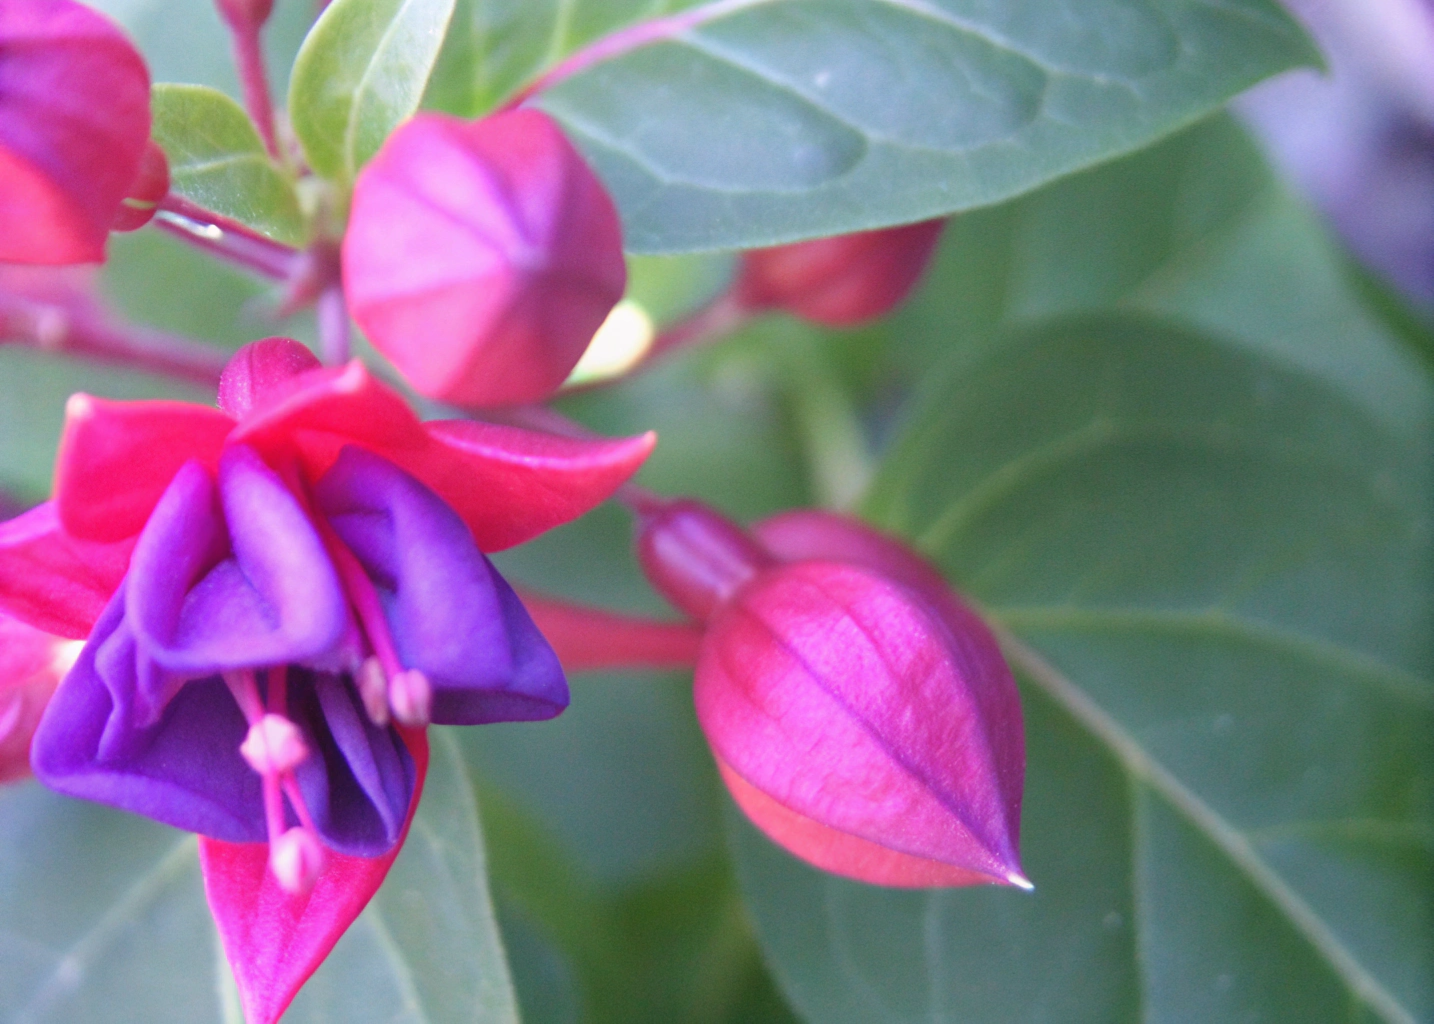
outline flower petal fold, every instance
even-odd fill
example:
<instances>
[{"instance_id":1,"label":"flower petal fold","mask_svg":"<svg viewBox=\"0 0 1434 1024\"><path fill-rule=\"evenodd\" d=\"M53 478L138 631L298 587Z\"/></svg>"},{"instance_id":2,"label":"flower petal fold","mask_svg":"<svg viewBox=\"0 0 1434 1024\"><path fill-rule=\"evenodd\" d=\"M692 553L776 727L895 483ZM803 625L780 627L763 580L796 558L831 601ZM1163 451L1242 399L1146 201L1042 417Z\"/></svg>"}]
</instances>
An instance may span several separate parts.
<instances>
[{"instance_id":1,"label":"flower petal fold","mask_svg":"<svg viewBox=\"0 0 1434 1024\"><path fill-rule=\"evenodd\" d=\"M0 525L0 610L33 627L65 638L78 639L87 635L124 577L134 544L133 538L115 543L100 543L73 538L62 528L54 503L47 502Z\"/></svg>"},{"instance_id":2,"label":"flower petal fold","mask_svg":"<svg viewBox=\"0 0 1434 1024\"><path fill-rule=\"evenodd\" d=\"M548 719L568 705L567 684L556 657L510 588L475 545L467 526L435 493L385 459L357 447L348 447L314 489L317 506L368 574L380 596L402 666L423 671L433 689L432 721L442 724L477 724L496 721Z\"/></svg>"},{"instance_id":3,"label":"flower petal fold","mask_svg":"<svg viewBox=\"0 0 1434 1024\"><path fill-rule=\"evenodd\" d=\"M316 531L293 495L251 449L232 445L221 459L218 486L204 467L192 462L181 468L155 509L136 546L127 583L129 623L150 659L179 680L247 667L313 662L329 655L348 627L347 606L338 579Z\"/></svg>"},{"instance_id":4,"label":"flower petal fold","mask_svg":"<svg viewBox=\"0 0 1434 1024\"><path fill-rule=\"evenodd\" d=\"M397 855L416 808L429 762L427 739L421 730L407 730L404 734L414 767L415 783L399 842L383 856L368 858L332 854L311 892L299 896L281 890L268 866L268 847L261 844L238 844L200 837L199 852L207 897L236 980L247 1024L274 1024L379 887Z\"/></svg>"},{"instance_id":5,"label":"flower petal fold","mask_svg":"<svg viewBox=\"0 0 1434 1024\"><path fill-rule=\"evenodd\" d=\"M110 543L138 534L173 477L186 462L195 460L212 469L217 466L226 435L234 428L234 421L218 409L175 401L109 401L78 393L69 399L56 467L55 502L61 522L73 537Z\"/></svg>"},{"instance_id":6,"label":"flower petal fold","mask_svg":"<svg viewBox=\"0 0 1434 1024\"><path fill-rule=\"evenodd\" d=\"M469 525L481 551L492 552L514 546L577 517L601 503L638 470L657 444L655 432L625 438L592 440L572 438L496 424L454 419L423 424L433 444L415 453L392 453L389 457L430 487Z\"/></svg>"}]
</instances>

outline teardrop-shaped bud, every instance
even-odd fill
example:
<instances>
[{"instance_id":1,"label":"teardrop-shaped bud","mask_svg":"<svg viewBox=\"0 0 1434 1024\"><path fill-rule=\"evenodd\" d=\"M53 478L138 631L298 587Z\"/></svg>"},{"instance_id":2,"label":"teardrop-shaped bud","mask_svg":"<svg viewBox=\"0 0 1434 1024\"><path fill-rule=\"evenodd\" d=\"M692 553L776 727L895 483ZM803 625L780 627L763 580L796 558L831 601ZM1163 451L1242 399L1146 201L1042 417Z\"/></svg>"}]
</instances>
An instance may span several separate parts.
<instances>
[{"instance_id":1,"label":"teardrop-shaped bud","mask_svg":"<svg viewBox=\"0 0 1434 1024\"><path fill-rule=\"evenodd\" d=\"M131 185L117 212L111 227L114 231L124 232L136 230L149 223L158 209L159 203L168 195L170 187L170 177L167 159L163 150L151 139L146 145L136 179Z\"/></svg>"},{"instance_id":2,"label":"teardrop-shaped bud","mask_svg":"<svg viewBox=\"0 0 1434 1024\"><path fill-rule=\"evenodd\" d=\"M428 396L470 407L532 402L547 397L561 385L624 290L626 278L618 215L604 188L553 120L537 110L521 109L470 122L439 114L421 113L394 132L357 178L342 254L344 284L354 320L418 391Z\"/></svg>"},{"instance_id":3,"label":"teardrop-shaped bud","mask_svg":"<svg viewBox=\"0 0 1434 1024\"><path fill-rule=\"evenodd\" d=\"M221 375L218 390L218 405L235 420L244 418L279 388L298 375L322 366L317 357L301 343L284 337L271 337L245 345L233 355Z\"/></svg>"},{"instance_id":4,"label":"teardrop-shaped bud","mask_svg":"<svg viewBox=\"0 0 1434 1024\"><path fill-rule=\"evenodd\" d=\"M73 0L28 0L0 4L0 187L0 260L26 263L67 264L102 261L107 233L138 173L150 129L149 76L141 56L112 21Z\"/></svg>"},{"instance_id":5,"label":"teardrop-shaped bud","mask_svg":"<svg viewBox=\"0 0 1434 1024\"><path fill-rule=\"evenodd\" d=\"M881 316L898 306L917 284L929 263L945 222L938 219L885 229L836 236L746 252L742 256L736 289L739 302L752 310L779 309L828 327L853 326Z\"/></svg>"},{"instance_id":6,"label":"teardrop-shaped bud","mask_svg":"<svg viewBox=\"0 0 1434 1024\"><path fill-rule=\"evenodd\" d=\"M898 542L852 520L821 513L792 513L759 527L755 539L705 506L674 501L666 518L647 512L638 544L643 567L659 590L686 610L708 620L695 674L696 711L728 788L748 816L778 844L820 868L871 883L898 886L997 884L1030 887L1019 867L1018 838L1024 759L1020 703L1012 677L992 634L928 563ZM693 556L713 549L713 536L728 541L717 550L737 551L740 537L760 551L740 560L746 575L712 570L732 560ZM688 597L693 591L708 595L705 610ZM693 587L706 579L721 579L722 586ZM674 543L695 534L705 543Z\"/></svg>"}]
</instances>

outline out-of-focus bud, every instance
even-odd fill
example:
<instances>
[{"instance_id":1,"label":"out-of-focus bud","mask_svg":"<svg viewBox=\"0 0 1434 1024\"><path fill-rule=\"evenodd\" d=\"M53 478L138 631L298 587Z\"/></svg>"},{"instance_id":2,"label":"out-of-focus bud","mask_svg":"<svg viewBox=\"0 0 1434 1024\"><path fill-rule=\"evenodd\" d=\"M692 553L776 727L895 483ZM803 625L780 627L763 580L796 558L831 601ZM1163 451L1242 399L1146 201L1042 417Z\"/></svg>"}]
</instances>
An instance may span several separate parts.
<instances>
[{"instance_id":1,"label":"out-of-focus bud","mask_svg":"<svg viewBox=\"0 0 1434 1024\"><path fill-rule=\"evenodd\" d=\"M216 0L216 5L222 18L231 26L256 30L266 22L272 13L273 0Z\"/></svg>"},{"instance_id":2,"label":"out-of-focus bud","mask_svg":"<svg viewBox=\"0 0 1434 1024\"><path fill-rule=\"evenodd\" d=\"M342 248L343 277L351 313L376 347L425 395L470 407L539 401L560 387L624 290L626 279L618 215L605 189L555 123L539 110L521 109L470 122L439 114L418 114L393 134L356 180L349 225Z\"/></svg>"},{"instance_id":3,"label":"out-of-focus bud","mask_svg":"<svg viewBox=\"0 0 1434 1024\"><path fill-rule=\"evenodd\" d=\"M102 261L107 233L140 168L150 129L149 78L144 62L117 26L106 18L72 0L27 0L0 4L0 260L44 264L69 264Z\"/></svg>"},{"instance_id":4,"label":"out-of-focus bud","mask_svg":"<svg viewBox=\"0 0 1434 1024\"><path fill-rule=\"evenodd\" d=\"M282 337L270 337L247 345L238 351L225 367L221 375L218 388L218 406L232 417L242 419L277 392L291 386L295 376L321 367L320 361L308 348L296 341Z\"/></svg>"},{"instance_id":5,"label":"out-of-focus bud","mask_svg":"<svg viewBox=\"0 0 1434 1024\"><path fill-rule=\"evenodd\" d=\"M1018 834L1025 760L1020 705L1013 678L989 629L921 558L899 543L853 520L817 512L790 513L757 527L755 539L708 508L686 501L644 516L638 551L645 570L659 590L707 621L694 678L697 713L730 791L748 816L777 843L823 870L892 887L996 883L1029 888L1018 861ZM706 599L693 596L708 582Z\"/></svg>"},{"instance_id":6,"label":"out-of-focus bud","mask_svg":"<svg viewBox=\"0 0 1434 1024\"><path fill-rule=\"evenodd\" d=\"M151 139L146 146L136 178L122 202L111 226L111 230L123 232L137 230L150 222L158 208L159 203L169 194L170 177L167 159L162 149Z\"/></svg>"},{"instance_id":7,"label":"out-of-focus bud","mask_svg":"<svg viewBox=\"0 0 1434 1024\"><path fill-rule=\"evenodd\" d=\"M0 782L10 782L30 775L29 748L36 726L59 680L74 661L82 644L50 635L0 613Z\"/></svg>"},{"instance_id":8,"label":"out-of-focus bud","mask_svg":"<svg viewBox=\"0 0 1434 1024\"><path fill-rule=\"evenodd\" d=\"M750 310L779 309L828 327L852 326L880 317L901 303L920 280L930 260L945 222L938 219L891 228L824 238L747 252L742 256L735 289L739 301Z\"/></svg>"}]
</instances>

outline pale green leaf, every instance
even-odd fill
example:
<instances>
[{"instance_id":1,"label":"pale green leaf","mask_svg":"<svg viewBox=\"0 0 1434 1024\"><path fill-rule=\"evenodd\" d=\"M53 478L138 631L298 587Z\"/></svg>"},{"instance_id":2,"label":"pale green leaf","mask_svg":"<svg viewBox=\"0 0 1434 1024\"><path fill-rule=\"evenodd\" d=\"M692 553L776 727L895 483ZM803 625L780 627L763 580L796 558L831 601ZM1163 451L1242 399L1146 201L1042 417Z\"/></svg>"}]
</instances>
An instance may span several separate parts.
<instances>
[{"instance_id":1,"label":"pale green leaf","mask_svg":"<svg viewBox=\"0 0 1434 1024\"><path fill-rule=\"evenodd\" d=\"M909 535L1016 637L1007 651L1024 684L1029 770L1021 852L1036 893L989 889L898 893L826 877L788 858L744 826L737 838L743 883L779 976L806 1017L824 1024L906 1022L1426 1021L1434 1017L1434 777L1430 546L1429 385L1412 378L1423 414L1397 427L1327 380L1255 345L1220 341L1140 314L1070 319L974 347L934 384L872 493L876 519Z\"/></svg>"},{"instance_id":2,"label":"pale green leaf","mask_svg":"<svg viewBox=\"0 0 1434 1024\"><path fill-rule=\"evenodd\" d=\"M218 90L196 85L157 84L152 89L153 137L165 152L169 162L172 191L210 210L232 218L284 243L297 244L303 242L304 226L294 186L269 157L252 122L237 103Z\"/></svg>"},{"instance_id":3,"label":"pale green leaf","mask_svg":"<svg viewBox=\"0 0 1434 1024\"><path fill-rule=\"evenodd\" d=\"M240 1024L233 985L204 899L193 837L127 814L49 793L34 782L0 791L0 1017L16 1024L70 1024L77 1021L142 1021L146 1024ZM284 1019L287 1024L343 1021L347 1024L448 1024L459 1020L517 1024L516 1006L487 888L485 860L473 791L450 738L435 730L429 783L406 845L379 893L308 984Z\"/></svg>"},{"instance_id":4,"label":"pale green leaf","mask_svg":"<svg viewBox=\"0 0 1434 1024\"><path fill-rule=\"evenodd\" d=\"M350 181L392 131L417 109L453 10L454 0L334 0L315 23L296 59L291 79L288 104L295 130L310 166L321 176Z\"/></svg>"},{"instance_id":5,"label":"pale green leaf","mask_svg":"<svg viewBox=\"0 0 1434 1024\"><path fill-rule=\"evenodd\" d=\"M995 4L971 0L731 0L711 5L716 16L667 40L608 60L547 91L537 102L563 121L610 187L622 211L628 247L642 253L756 246L915 220L995 203L1056 177L1140 147L1200 116L1265 76L1314 57L1303 35L1272 0L1091 0L1077 5ZM537 5L471 0L459 15L433 101L472 114L523 76L518 69L538 71L595 32L682 5L611 5L599 0Z\"/></svg>"}]
</instances>

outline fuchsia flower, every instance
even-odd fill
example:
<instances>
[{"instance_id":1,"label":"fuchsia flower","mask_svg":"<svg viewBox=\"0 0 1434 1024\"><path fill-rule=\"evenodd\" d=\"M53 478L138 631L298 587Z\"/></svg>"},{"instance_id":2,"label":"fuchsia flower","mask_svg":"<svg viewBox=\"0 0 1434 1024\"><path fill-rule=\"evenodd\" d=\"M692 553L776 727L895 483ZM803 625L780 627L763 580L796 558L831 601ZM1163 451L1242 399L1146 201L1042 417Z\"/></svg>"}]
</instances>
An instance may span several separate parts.
<instances>
[{"instance_id":1,"label":"fuchsia flower","mask_svg":"<svg viewBox=\"0 0 1434 1024\"><path fill-rule=\"evenodd\" d=\"M325 369L295 341L272 339L242 349L223 374L219 409L166 401L110 402L79 395L71 399L58 459L54 500L0 526L0 608L44 630L89 638L39 724L32 753L37 777L62 792L105 802L199 833L206 887L252 1023L274 1021L378 886L404 836L422 785L427 753L421 725L547 719L566 707L569 692L555 657L512 591L482 554L526 540L600 502L641 464L654 443L651 435L616 441L580 441L468 421L419 422L398 397L357 363Z\"/></svg>"},{"instance_id":2,"label":"fuchsia flower","mask_svg":"<svg viewBox=\"0 0 1434 1024\"><path fill-rule=\"evenodd\" d=\"M8 0L0 6L0 260L44 264L100 262L109 228L138 173L150 131L149 78L143 59L113 22L72 0Z\"/></svg>"},{"instance_id":3,"label":"fuchsia flower","mask_svg":"<svg viewBox=\"0 0 1434 1024\"><path fill-rule=\"evenodd\" d=\"M943 228L945 220L932 220L891 228L829 237L743 253L735 289L739 303L752 310L779 309L828 327L854 326L884 315L900 304L917 284L928 265Z\"/></svg>"},{"instance_id":4,"label":"fuchsia flower","mask_svg":"<svg viewBox=\"0 0 1434 1024\"><path fill-rule=\"evenodd\" d=\"M626 279L618 215L604 188L554 122L540 111L522 109L467 122L441 114L420 113L394 132L357 178L342 253L344 285L355 321L421 394L469 407L523 403L544 399L561 385L624 290Z\"/></svg>"},{"instance_id":5,"label":"fuchsia flower","mask_svg":"<svg viewBox=\"0 0 1434 1024\"><path fill-rule=\"evenodd\" d=\"M801 510L766 521L749 534L703 505L685 499L644 509L638 556L655 587L678 607L706 625L696 660L695 695L698 716L728 788L744 812L776 842L822 869L868 882L896 886L1006 884L1028 888L1017 854L1024 757L1019 695L996 641L979 617L954 594L934 569L904 546L851 519Z\"/></svg>"}]
</instances>

